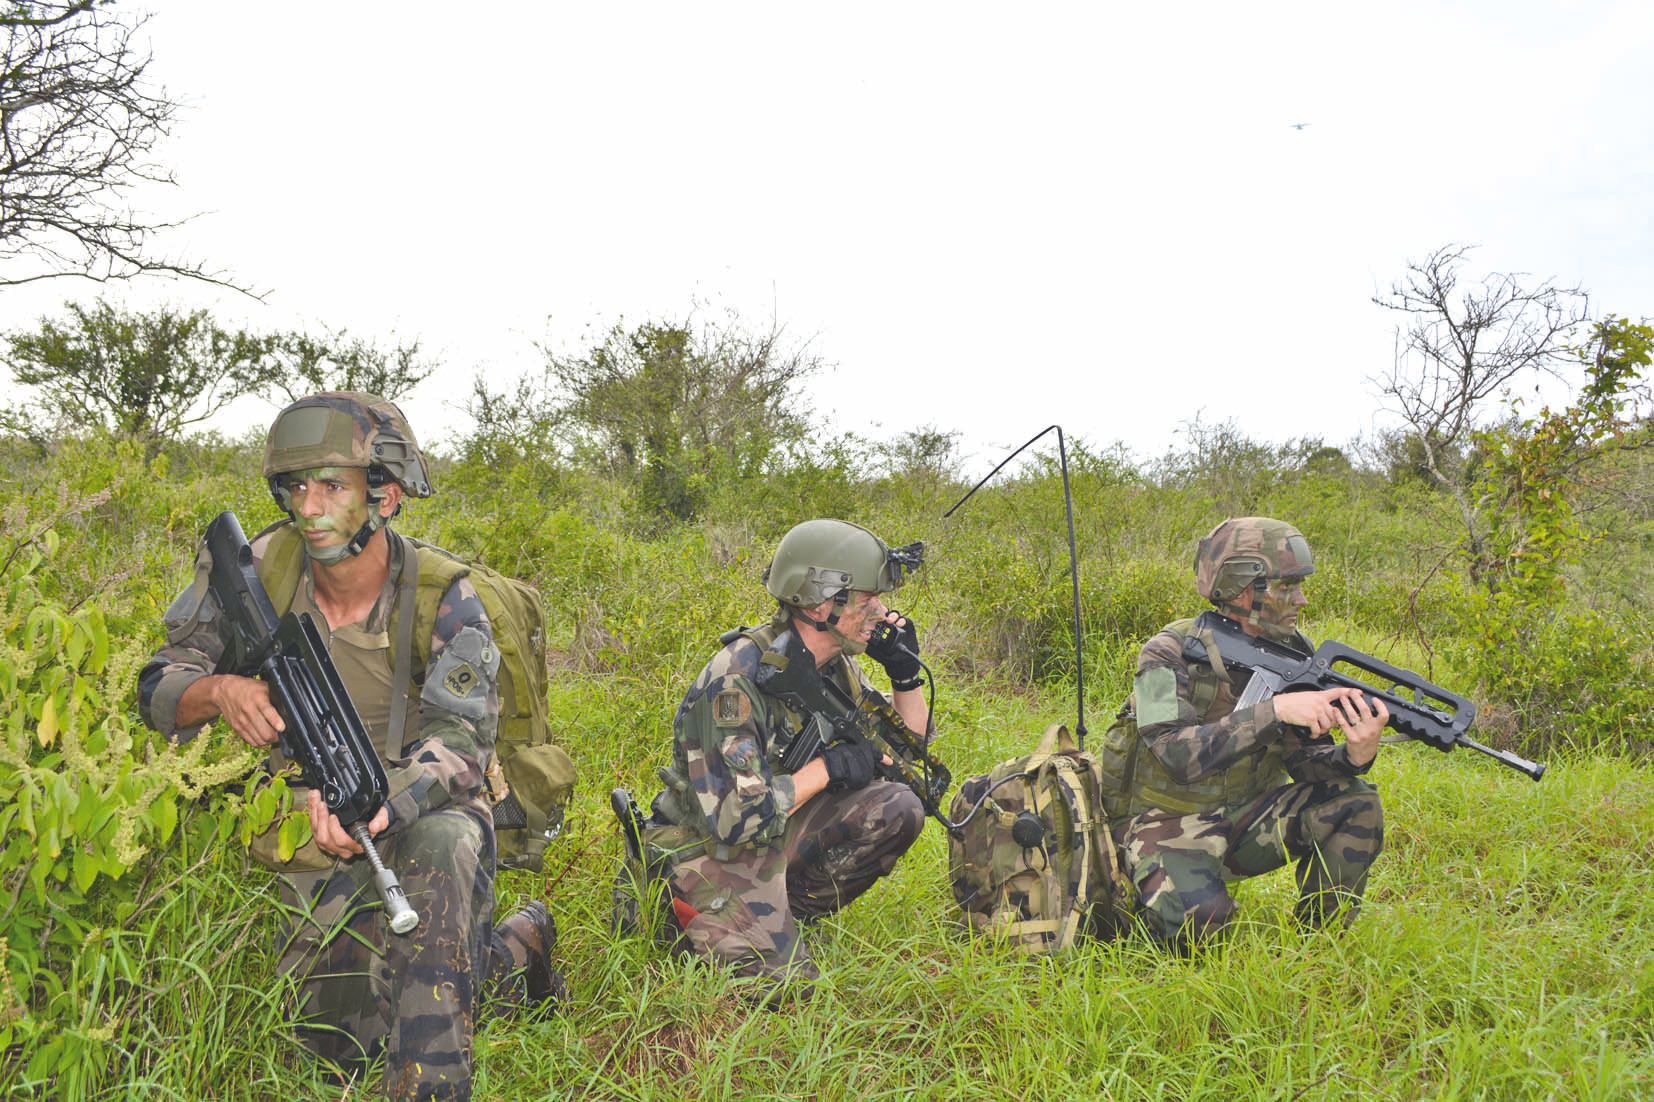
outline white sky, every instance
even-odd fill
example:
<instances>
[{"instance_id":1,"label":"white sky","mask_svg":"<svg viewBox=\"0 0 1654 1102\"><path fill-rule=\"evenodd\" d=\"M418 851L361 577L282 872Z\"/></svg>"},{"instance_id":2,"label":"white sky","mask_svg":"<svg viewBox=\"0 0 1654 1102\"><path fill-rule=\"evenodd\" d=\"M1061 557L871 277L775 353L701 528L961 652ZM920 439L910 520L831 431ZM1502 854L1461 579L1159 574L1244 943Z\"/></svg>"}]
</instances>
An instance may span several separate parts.
<instances>
[{"instance_id":1,"label":"white sky","mask_svg":"<svg viewBox=\"0 0 1654 1102\"><path fill-rule=\"evenodd\" d=\"M189 106L161 153L182 186L162 197L169 212L203 212L170 246L270 292L265 305L176 282L105 291L131 305L203 305L258 329L326 324L378 339L419 336L445 366L405 404L421 437L438 442L464 429L458 407L479 367L503 382L537 366L536 339L574 350L607 324L736 308L755 330L774 316L835 368L813 384L814 407L828 424L889 434L923 422L962 431L975 466L1055 420L1087 439L1158 455L1196 414L1271 440L1317 433L1336 443L1375 427L1370 378L1391 364L1393 318L1369 302L1413 260L1448 242L1480 243L1476 265L1584 285L1599 312L1654 315L1654 3L1389 3L976 5L233 3L167 0L154 10L152 75ZM61 280L0 293L0 327L17 328L99 289ZM269 408L240 408L228 428L267 419Z\"/></svg>"}]
</instances>

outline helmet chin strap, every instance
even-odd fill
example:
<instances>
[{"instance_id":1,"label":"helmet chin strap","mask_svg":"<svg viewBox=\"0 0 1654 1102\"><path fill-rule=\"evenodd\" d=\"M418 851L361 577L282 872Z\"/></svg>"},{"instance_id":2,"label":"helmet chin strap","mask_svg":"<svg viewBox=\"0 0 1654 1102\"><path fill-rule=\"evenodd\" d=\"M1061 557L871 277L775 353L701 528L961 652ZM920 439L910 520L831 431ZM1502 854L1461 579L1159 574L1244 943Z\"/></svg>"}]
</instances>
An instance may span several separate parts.
<instances>
[{"instance_id":1,"label":"helmet chin strap","mask_svg":"<svg viewBox=\"0 0 1654 1102\"><path fill-rule=\"evenodd\" d=\"M840 646L844 652L854 656L865 653L867 644L859 640L853 640L838 630L837 623L848 602L848 589L842 589L832 598L834 607L825 621L818 622L806 616L805 619L815 630L829 634Z\"/></svg>"}]
</instances>

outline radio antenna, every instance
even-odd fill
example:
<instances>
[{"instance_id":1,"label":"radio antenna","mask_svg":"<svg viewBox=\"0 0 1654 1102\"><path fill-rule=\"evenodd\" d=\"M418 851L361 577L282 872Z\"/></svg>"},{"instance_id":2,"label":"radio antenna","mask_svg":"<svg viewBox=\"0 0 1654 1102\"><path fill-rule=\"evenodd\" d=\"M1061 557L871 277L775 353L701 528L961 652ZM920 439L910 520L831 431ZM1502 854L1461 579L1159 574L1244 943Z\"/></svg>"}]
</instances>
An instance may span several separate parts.
<instances>
[{"instance_id":1,"label":"radio antenna","mask_svg":"<svg viewBox=\"0 0 1654 1102\"><path fill-rule=\"evenodd\" d=\"M1002 469L1025 450L1053 430L1057 435L1061 475L1066 516L1072 595L1073 632L1076 665L1077 719L1075 731L1079 748L1084 751L1087 730L1085 722L1083 672L1082 624L1073 509L1064 435L1061 426L1054 424L1041 431L1010 454L945 512L942 519L946 520Z\"/></svg>"}]
</instances>

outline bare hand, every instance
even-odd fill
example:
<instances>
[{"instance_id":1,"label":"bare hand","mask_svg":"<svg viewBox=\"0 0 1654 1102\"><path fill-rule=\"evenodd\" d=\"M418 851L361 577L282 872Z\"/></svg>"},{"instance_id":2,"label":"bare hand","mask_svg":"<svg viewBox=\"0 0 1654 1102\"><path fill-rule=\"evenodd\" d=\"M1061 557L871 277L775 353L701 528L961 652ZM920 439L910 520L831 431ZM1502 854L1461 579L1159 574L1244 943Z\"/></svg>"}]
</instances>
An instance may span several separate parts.
<instances>
[{"instance_id":1,"label":"bare hand","mask_svg":"<svg viewBox=\"0 0 1654 1102\"><path fill-rule=\"evenodd\" d=\"M1358 689L1347 687L1319 691L1286 693L1272 697L1276 718L1281 722L1308 728L1312 736L1318 736L1345 724L1347 717L1337 706L1337 702L1362 695Z\"/></svg>"},{"instance_id":2,"label":"bare hand","mask_svg":"<svg viewBox=\"0 0 1654 1102\"><path fill-rule=\"evenodd\" d=\"M249 746L266 747L276 744L285 725L270 699L268 685L261 680L234 675L219 675L213 679L211 698L218 713Z\"/></svg>"},{"instance_id":3,"label":"bare hand","mask_svg":"<svg viewBox=\"0 0 1654 1102\"><path fill-rule=\"evenodd\" d=\"M1390 716L1383 699L1373 698L1370 707L1367 695L1359 693L1341 702L1340 706L1346 714L1346 719L1339 724L1344 730L1346 752L1352 764L1358 767L1364 766L1375 758L1380 746L1380 737Z\"/></svg>"},{"instance_id":4,"label":"bare hand","mask_svg":"<svg viewBox=\"0 0 1654 1102\"><path fill-rule=\"evenodd\" d=\"M308 793L307 813L311 823L312 835L320 849L334 857L347 858L362 854L364 849L351 834L345 830L337 816L328 810L318 790L310 789ZM387 828L389 821L389 809L382 806L369 822L367 827L370 837L375 837Z\"/></svg>"}]
</instances>

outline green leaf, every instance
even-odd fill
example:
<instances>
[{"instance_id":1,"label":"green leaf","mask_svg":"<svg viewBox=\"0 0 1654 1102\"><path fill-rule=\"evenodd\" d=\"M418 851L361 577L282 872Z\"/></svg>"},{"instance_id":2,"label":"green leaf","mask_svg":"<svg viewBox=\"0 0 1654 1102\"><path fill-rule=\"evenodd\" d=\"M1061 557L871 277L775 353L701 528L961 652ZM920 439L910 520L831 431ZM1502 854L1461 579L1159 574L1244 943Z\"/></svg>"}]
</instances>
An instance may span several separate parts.
<instances>
[{"instance_id":1,"label":"green leaf","mask_svg":"<svg viewBox=\"0 0 1654 1102\"><path fill-rule=\"evenodd\" d=\"M308 817L303 814L294 814L287 817L281 825L278 835L278 857L284 863L290 861L299 847L309 840L309 826Z\"/></svg>"},{"instance_id":2,"label":"green leaf","mask_svg":"<svg viewBox=\"0 0 1654 1102\"><path fill-rule=\"evenodd\" d=\"M176 826L178 817L176 800L170 793L158 797L148 810L148 819L156 827L159 842L164 844L170 839Z\"/></svg>"},{"instance_id":3,"label":"green leaf","mask_svg":"<svg viewBox=\"0 0 1654 1102\"><path fill-rule=\"evenodd\" d=\"M56 708L56 700L55 695L48 695L44 700L41 717L37 727L37 739L42 747L49 747L55 740L59 729Z\"/></svg>"},{"instance_id":4,"label":"green leaf","mask_svg":"<svg viewBox=\"0 0 1654 1102\"><path fill-rule=\"evenodd\" d=\"M99 871L98 864L84 848L76 848L73 860L73 871L75 887L84 895L95 881Z\"/></svg>"},{"instance_id":5,"label":"green leaf","mask_svg":"<svg viewBox=\"0 0 1654 1102\"><path fill-rule=\"evenodd\" d=\"M91 634L92 644L92 653L88 671L95 674L103 671L107 664L109 652L109 637L106 623L102 611L95 607L90 610L87 620L87 627Z\"/></svg>"}]
</instances>

